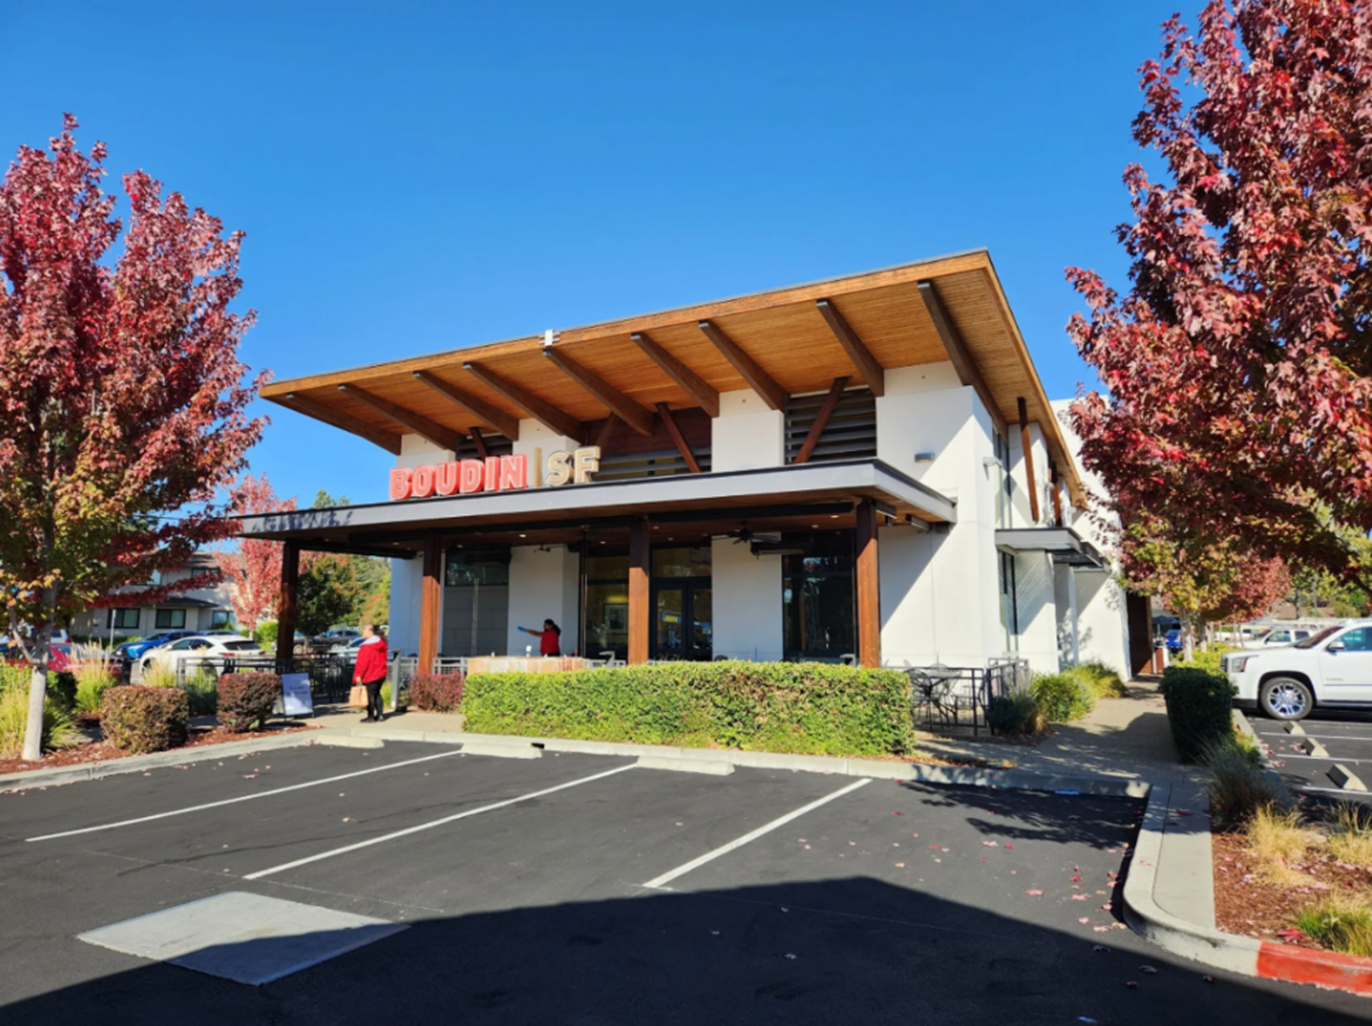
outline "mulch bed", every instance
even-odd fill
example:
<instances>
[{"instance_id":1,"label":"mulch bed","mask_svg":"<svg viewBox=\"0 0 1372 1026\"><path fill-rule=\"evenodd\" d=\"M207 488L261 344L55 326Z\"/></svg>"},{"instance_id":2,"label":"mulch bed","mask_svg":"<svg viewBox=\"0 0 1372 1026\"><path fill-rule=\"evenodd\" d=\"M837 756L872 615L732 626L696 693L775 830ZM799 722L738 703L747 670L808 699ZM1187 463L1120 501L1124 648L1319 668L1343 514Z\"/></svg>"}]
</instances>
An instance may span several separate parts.
<instances>
[{"instance_id":1,"label":"mulch bed","mask_svg":"<svg viewBox=\"0 0 1372 1026\"><path fill-rule=\"evenodd\" d=\"M20 759L0 759L0 774L101 762L128 757L131 753L124 752L101 740L89 740L71 748L48 753L39 761L31 762ZM219 727L192 727L186 745L172 751L236 741L261 739L279 734L321 729L320 725L311 725L291 722L262 731L234 733Z\"/></svg>"},{"instance_id":2,"label":"mulch bed","mask_svg":"<svg viewBox=\"0 0 1372 1026\"><path fill-rule=\"evenodd\" d=\"M1243 834L1216 833L1212 836L1216 922L1220 930L1265 940L1282 941L1313 949L1321 947L1308 937L1281 933L1293 929L1298 913L1334 888L1365 890L1372 888L1372 873L1365 868L1341 864L1326 856L1315 856L1312 862L1300 868L1310 883L1294 887L1276 884L1260 877L1257 870L1257 860L1246 851Z\"/></svg>"}]
</instances>

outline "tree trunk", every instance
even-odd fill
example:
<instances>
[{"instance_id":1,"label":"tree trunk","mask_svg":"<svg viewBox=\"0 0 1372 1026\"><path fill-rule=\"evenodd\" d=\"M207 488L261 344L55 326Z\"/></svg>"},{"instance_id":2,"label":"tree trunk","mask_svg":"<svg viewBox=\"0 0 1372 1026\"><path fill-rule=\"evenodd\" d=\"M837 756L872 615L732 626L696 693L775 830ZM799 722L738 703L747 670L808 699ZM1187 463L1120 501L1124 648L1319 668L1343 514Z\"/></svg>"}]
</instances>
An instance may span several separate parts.
<instances>
[{"instance_id":1,"label":"tree trunk","mask_svg":"<svg viewBox=\"0 0 1372 1026\"><path fill-rule=\"evenodd\" d=\"M54 616L50 611L48 617L41 629L31 656L34 668L31 679L28 711L22 757L26 761L37 761L41 759L47 669ZM52 611L55 604L44 601L47 608ZM45 601L53 589L45 589Z\"/></svg>"},{"instance_id":2,"label":"tree trunk","mask_svg":"<svg viewBox=\"0 0 1372 1026\"><path fill-rule=\"evenodd\" d=\"M1189 661L1194 658L1195 653L1193 627L1192 620L1190 614L1184 612L1179 615L1181 635L1183 648L1182 652L1183 660Z\"/></svg>"}]
</instances>

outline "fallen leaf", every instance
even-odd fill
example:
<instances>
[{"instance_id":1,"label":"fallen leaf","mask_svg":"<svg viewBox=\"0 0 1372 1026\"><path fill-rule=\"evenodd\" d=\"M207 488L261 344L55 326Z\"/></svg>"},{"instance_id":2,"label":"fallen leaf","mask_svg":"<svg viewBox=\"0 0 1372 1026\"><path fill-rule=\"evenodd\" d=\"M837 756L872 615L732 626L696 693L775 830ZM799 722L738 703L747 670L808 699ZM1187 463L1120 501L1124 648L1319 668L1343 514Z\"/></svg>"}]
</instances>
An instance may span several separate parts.
<instances>
[{"instance_id":1,"label":"fallen leaf","mask_svg":"<svg viewBox=\"0 0 1372 1026\"><path fill-rule=\"evenodd\" d=\"M982 842L982 846L994 848L999 846L997 842L988 840Z\"/></svg>"},{"instance_id":2,"label":"fallen leaf","mask_svg":"<svg viewBox=\"0 0 1372 1026\"><path fill-rule=\"evenodd\" d=\"M1158 970L1154 967L1150 965L1144 965L1139 967L1140 971L1149 974L1157 974Z\"/></svg>"},{"instance_id":3,"label":"fallen leaf","mask_svg":"<svg viewBox=\"0 0 1372 1026\"><path fill-rule=\"evenodd\" d=\"M1070 882L1081 882L1082 878L1080 875L1075 875L1070 878Z\"/></svg>"},{"instance_id":4,"label":"fallen leaf","mask_svg":"<svg viewBox=\"0 0 1372 1026\"><path fill-rule=\"evenodd\" d=\"M1125 985L1128 988L1137 989L1138 983L1134 981L1127 981Z\"/></svg>"},{"instance_id":5,"label":"fallen leaf","mask_svg":"<svg viewBox=\"0 0 1372 1026\"><path fill-rule=\"evenodd\" d=\"M711 930L710 932L712 936L718 936L720 935L720 931L718 930Z\"/></svg>"},{"instance_id":6,"label":"fallen leaf","mask_svg":"<svg viewBox=\"0 0 1372 1026\"><path fill-rule=\"evenodd\" d=\"M1003 846L1007 849L1013 849L1014 845L1010 843L1007 843Z\"/></svg>"},{"instance_id":7,"label":"fallen leaf","mask_svg":"<svg viewBox=\"0 0 1372 1026\"><path fill-rule=\"evenodd\" d=\"M1089 900L1089 895L1083 894L1071 894L1071 900L1080 901Z\"/></svg>"},{"instance_id":8,"label":"fallen leaf","mask_svg":"<svg viewBox=\"0 0 1372 1026\"><path fill-rule=\"evenodd\" d=\"M1109 928L1108 926L1095 926L1093 928L1094 932L1108 932Z\"/></svg>"},{"instance_id":9,"label":"fallen leaf","mask_svg":"<svg viewBox=\"0 0 1372 1026\"><path fill-rule=\"evenodd\" d=\"M1282 939L1285 943L1296 943L1305 938L1306 934L1298 928L1293 927L1276 932L1277 936Z\"/></svg>"},{"instance_id":10,"label":"fallen leaf","mask_svg":"<svg viewBox=\"0 0 1372 1026\"><path fill-rule=\"evenodd\" d=\"M1202 981L1208 984L1214 984L1214 977L1210 975L1202 975Z\"/></svg>"},{"instance_id":11,"label":"fallen leaf","mask_svg":"<svg viewBox=\"0 0 1372 1026\"><path fill-rule=\"evenodd\" d=\"M1042 890L1036 889L1026 889L1024 893L1030 896L1042 896L1043 893Z\"/></svg>"},{"instance_id":12,"label":"fallen leaf","mask_svg":"<svg viewBox=\"0 0 1372 1026\"><path fill-rule=\"evenodd\" d=\"M1093 946L1093 952L1100 953L1109 953L1109 949L1103 945L1097 944Z\"/></svg>"},{"instance_id":13,"label":"fallen leaf","mask_svg":"<svg viewBox=\"0 0 1372 1026\"><path fill-rule=\"evenodd\" d=\"M1080 917L1077 921L1081 924L1088 924L1090 921L1089 917Z\"/></svg>"},{"instance_id":14,"label":"fallen leaf","mask_svg":"<svg viewBox=\"0 0 1372 1026\"><path fill-rule=\"evenodd\" d=\"M905 868L906 864L903 862L898 862L894 864L896 868Z\"/></svg>"}]
</instances>

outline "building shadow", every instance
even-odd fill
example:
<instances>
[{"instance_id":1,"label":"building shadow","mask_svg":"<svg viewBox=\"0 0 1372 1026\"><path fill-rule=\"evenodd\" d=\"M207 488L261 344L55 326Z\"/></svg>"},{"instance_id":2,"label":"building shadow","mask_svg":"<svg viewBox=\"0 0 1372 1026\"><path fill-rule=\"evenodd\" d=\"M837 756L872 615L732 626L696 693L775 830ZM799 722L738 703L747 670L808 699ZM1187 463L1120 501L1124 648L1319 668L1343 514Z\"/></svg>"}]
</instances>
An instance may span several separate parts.
<instances>
[{"instance_id":1,"label":"building shadow","mask_svg":"<svg viewBox=\"0 0 1372 1026\"><path fill-rule=\"evenodd\" d=\"M656 892L426 919L399 933L262 986L248 986L163 963L146 963L86 979L72 979L94 950L73 939L68 954L37 979L8 980L6 992L21 987L32 995L0 1007L5 1026L36 1024L147 1024L483 1023L624 1024L659 1023L922 1023L995 1024L1092 1022L1118 1024L1241 1022L1248 1024L1366 1022L1372 1007L1355 997L1226 976L1167 955L1120 929L1101 934L1071 928L1073 910L1045 900L1030 912L977 908L866 876L681 893ZM133 961L104 953L107 968ZM253 952L218 952L243 959Z\"/></svg>"}]
</instances>

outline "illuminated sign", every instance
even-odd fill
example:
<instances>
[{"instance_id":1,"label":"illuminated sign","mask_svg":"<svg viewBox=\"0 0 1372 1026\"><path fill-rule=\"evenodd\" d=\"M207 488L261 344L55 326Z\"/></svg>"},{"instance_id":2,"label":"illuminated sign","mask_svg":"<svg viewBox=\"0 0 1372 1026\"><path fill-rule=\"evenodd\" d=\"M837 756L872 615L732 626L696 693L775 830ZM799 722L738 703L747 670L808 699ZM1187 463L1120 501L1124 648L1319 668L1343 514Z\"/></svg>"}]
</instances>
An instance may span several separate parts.
<instances>
[{"instance_id":1,"label":"illuminated sign","mask_svg":"<svg viewBox=\"0 0 1372 1026\"><path fill-rule=\"evenodd\" d=\"M554 451L544 460L539 449L526 453L421 465L413 468L397 467L390 471L389 498L394 501L409 499L512 490L587 483L599 469L600 447L589 446L571 452Z\"/></svg>"}]
</instances>

